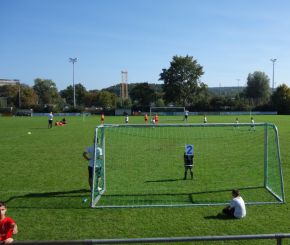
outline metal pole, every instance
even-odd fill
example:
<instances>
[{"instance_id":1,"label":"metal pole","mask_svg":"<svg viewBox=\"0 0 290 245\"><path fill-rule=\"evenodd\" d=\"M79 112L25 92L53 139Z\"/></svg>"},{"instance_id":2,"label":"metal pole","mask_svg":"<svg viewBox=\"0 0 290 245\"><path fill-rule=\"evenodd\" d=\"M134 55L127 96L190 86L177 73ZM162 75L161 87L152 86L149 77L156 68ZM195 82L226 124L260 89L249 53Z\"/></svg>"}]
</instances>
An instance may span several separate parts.
<instances>
[{"instance_id":1,"label":"metal pole","mask_svg":"<svg viewBox=\"0 0 290 245\"><path fill-rule=\"evenodd\" d=\"M19 102L18 100L19 104L19 110L21 107L21 99L20 94L21 96L21 92L20 88L21 90L20 86L20 82L19 84Z\"/></svg>"},{"instance_id":2,"label":"metal pole","mask_svg":"<svg viewBox=\"0 0 290 245\"><path fill-rule=\"evenodd\" d=\"M274 92L274 85L275 87L274 80L274 73L275 69L274 68L275 64L274 66L275 62L273 60L273 66L272 79L272 89Z\"/></svg>"},{"instance_id":3,"label":"metal pole","mask_svg":"<svg viewBox=\"0 0 290 245\"><path fill-rule=\"evenodd\" d=\"M274 74L275 62L277 61L276 57L275 59L270 59L270 60L273 64L272 80L272 92L274 92L275 83L274 80Z\"/></svg>"},{"instance_id":4,"label":"metal pole","mask_svg":"<svg viewBox=\"0 0 290 245\"><path fill-rule=\"evenodd\" d=\"M70 61L73 65L73 105L75 109L76 105L75 91L74 76L74 63L77 62L78 59L76 58L69 58L69 63Z\"/></svg>"},{"instance_id":5,"label":"metal pole","mask_svg":"<svg viewBox=\"0 0 290 245\"><path fill-rule=\"evenodd\" d=\"M74 77L74 61L73 63L73 99L74 109L76 106L75 94L75 90Z\"/></svg>"}]
</instances>

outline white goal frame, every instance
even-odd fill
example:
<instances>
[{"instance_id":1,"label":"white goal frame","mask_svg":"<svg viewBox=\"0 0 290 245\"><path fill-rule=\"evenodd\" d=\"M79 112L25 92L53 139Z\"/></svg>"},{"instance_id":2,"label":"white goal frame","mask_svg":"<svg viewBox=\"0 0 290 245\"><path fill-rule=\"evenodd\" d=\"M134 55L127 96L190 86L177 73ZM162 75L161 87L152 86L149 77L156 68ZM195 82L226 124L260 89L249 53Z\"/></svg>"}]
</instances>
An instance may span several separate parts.
<instances>
[{"instance_id":1,"label":"white goal frame","mask_svg":"<svg viewBox=\"0 0 290 245\"><path fill-rule=\"evenodd\" d=\"M282 171L282 167L280 155L280 149L278 131L277 127L271 123L255 123L255 126L259 126L264 128L264 188L274 196L277 201L261 201L247 202L247 204L275 204L279 203L281 204L285 203L284 183ZM106 128L112 128L116 127L119 128L130 127L134 128L145 127L198 127L202 128L207 127L234 127L238 126L234 123L209 123L207 124L161 124L157 125L139 124L132 124L128 125L122 124L108 124L97 126L95 130L95 139L100 138L101 143L96 140L95 143L95 150L98 146L102 148L103 152L102 166L103 170L103 182L102 191L98 192L95 191L96 177L96 171L94 171L93 178L93 186L91 194L91 208L121 208L132 207L130 208L139 207L164 207L168 206L172 207L191 206L210 206L225 205L228 203L210 203L188 204L166 205L159 204L155 205L138 205L120 206L116 205L100 206L97 205L102 196L106 191L106 163L105 154L106 150L105 143L105 132ZM276 194L274 189L273 191L270 185L269 187L268 178L268 131L270 129L274 130L275 140L275 146L277 153L277 165L280 178L279 184L281 192L281 195ZM238 127L245 127L249 128L253 125L250 123L240 123ZM94 169L96 169L96 154L94 157Z\"/></svg>"}]
</instances>

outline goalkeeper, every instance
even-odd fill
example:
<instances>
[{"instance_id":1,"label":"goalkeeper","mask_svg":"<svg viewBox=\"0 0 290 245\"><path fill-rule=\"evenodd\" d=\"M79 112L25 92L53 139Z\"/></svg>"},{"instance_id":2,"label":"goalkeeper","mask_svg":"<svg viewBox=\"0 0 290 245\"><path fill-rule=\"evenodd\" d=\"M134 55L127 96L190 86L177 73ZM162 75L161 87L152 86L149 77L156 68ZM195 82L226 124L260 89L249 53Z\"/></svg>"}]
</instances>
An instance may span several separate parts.
<instances>
[{"instance_id":1,"label":"goalkeeper","mask_svg":"<svg viewBox=\"0 0 290 245\"><path fill-rule=\"evenodd\" d=\"M90 190L92 190L93 184L93 179L94 163L95 145L93 144L87 148L83 153L83 157L88 161L88 180L90 188ZM97 160L96 164L97 182L97 188L99 192L101 189L100 185L99 187L101 175L101 161L100 159L102 155L102 149L99 147L97 147L96 150L96 154ZM97 142L98 144L98 140L97 138Z\"/></svg>"},{"instance_id":2,"label":"goalkeeper","mask_svg":"<svg viewBox=\"0 0 290 245\"><path fill-rule=\"evenodd\" d=\"M191 179L193 179L193 171L192 173L193 161L194 155L186 155L186 153L184 153L184 167L185 169L184 176L183 180L186 180L187 176L188 169L190 172Z\"/></svg>"}]
</instances>

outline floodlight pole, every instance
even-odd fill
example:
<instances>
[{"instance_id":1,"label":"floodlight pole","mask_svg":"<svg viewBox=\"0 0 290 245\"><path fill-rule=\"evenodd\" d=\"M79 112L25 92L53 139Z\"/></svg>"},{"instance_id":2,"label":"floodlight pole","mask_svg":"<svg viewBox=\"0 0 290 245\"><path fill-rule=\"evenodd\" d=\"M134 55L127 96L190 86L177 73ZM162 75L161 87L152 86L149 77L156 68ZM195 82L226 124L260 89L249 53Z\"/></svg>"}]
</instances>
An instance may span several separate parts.
<instances>
[{"instance_id":1,"label":"floodlight pole","mask_svg":"<svg viewBox=\"0 0 290 245\"><path fill-rule=\"evenodd\" d=\"M270 60L273 64L273 68L272 79L272 92L274 92L274 84L275 86L274 79L274 73L275 63L277 60L275 57L274 59L270 59Z\"/></svg>"},{"instance_id":2,"label":"floodlight pole","mask_svg":"<svg viewBox=\"0 0 290 245\"><path fill-rule=\"evenodd\" d=\"M73 105L75 109L76 105L75 91L74 76L74 63L77 62L78 59L76 58L69 58L69 63L70 61L73 65Z\"/></svg>"}]
</instances>

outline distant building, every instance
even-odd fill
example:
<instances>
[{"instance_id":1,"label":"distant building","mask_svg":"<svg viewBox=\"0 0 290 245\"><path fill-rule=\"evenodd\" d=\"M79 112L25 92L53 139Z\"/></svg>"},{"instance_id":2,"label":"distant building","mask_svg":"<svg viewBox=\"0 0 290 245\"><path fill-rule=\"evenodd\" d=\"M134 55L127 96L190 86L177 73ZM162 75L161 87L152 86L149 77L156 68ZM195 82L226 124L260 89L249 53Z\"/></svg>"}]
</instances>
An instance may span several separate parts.
<instances>
[{"instance_id":1,"label":"distant building","mask_svg":"<svg viewBox=\"0 0 290 245\"><path fill-rule=\"evenodd\" d=\"M20 83L20 80L14 79L13 80L9 79L0 79L0 86L9 85L16 85Z\"/></svg>"}]
</instances>

